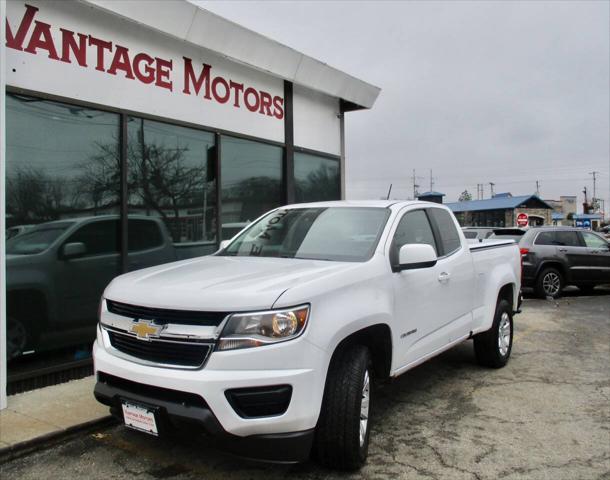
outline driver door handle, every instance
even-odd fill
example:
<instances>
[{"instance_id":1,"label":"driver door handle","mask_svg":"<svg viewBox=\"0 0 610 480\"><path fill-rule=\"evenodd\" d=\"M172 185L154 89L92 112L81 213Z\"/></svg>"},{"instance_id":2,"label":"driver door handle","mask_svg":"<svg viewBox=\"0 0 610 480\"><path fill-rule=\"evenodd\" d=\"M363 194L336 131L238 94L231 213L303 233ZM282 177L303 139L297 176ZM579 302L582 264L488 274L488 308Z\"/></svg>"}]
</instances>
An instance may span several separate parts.
<instances>
[{"instance_id":1,"label":"driver door handle","mask_svg":"<svg viewBox=\"0 0 610 480\"><path fill-rule=\"evenodd\" d=\"M441 272L438 277L438 281L441 283L447 283L450 279L451 275L450 274L446 272Z\"/></svg>"},{"instance_id":2,"label":"driver door handle","mask_svg":"<svg viewBox=\"0 0 610 480\"><path fill-rule=\"evenodd\" d=\"M558 250L559 252L563 252L564 253L568 251L568 249L564 248L559 248Z\"/></svg>"}]
</instances>

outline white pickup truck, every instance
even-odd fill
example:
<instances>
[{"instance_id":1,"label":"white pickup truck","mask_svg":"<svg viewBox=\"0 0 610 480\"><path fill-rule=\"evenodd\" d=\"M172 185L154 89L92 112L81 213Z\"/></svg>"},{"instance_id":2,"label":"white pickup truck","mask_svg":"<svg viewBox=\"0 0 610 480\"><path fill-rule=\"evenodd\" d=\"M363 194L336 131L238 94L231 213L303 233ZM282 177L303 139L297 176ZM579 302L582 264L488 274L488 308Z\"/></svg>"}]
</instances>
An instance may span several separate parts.
<instances>
[{"instance_id":1,"label":"white pickup truck","mask_svg":"<svg viewBox=\"0 0 610 480\"><path fill-rule=\"evenodd\" d=\"M97 380L94 396L130 427L157 434L189 424L216 438L215 444L245 457L284 462L306 460L312 452L321 463L339 469L358 469L366 460L369 440L372 381L397 376L465 340L472 338L477 360L486 367L504 367L511 353L514 315L520 302L520 253L513 241L493 241L469 245L450 210L439 204L409 201L345 201L294 205L273 210L252 223L215 254L132 272L114 279L103 295L94 357Z\"/></svg>"}]
</instances>

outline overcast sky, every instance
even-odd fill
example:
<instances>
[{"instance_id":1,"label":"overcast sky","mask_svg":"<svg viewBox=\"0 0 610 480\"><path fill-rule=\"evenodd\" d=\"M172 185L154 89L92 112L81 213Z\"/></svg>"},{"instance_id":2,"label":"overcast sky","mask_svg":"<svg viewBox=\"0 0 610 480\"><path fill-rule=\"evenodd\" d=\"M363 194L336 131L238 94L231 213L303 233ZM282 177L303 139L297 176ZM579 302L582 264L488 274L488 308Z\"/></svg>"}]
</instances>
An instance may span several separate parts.
<instances>
[{"instance_id":1,"label":"overcast sky","mask_svg":"<svg viewBox=\"0 0 610 480\"><path fill-rule=\"evenodd\" d=\"M539 179L542 198L557 198L561 195L578 195L581 203L583 186L592 191L592 171L598 171L598 196L606 199L606 210L610 210L610 1L573 1L485 2L481 1L389 2L206 1L198 2L205 8L292 47L382 88L382 92L372 110L346 114L347 198L378 198L386 194L389 184L393 183L392 198L412 197L412 169L416 169L421 192L429 189L429 169L433 169L434 189L445 193L451 202L466 188L476 197L476 183L485 183L485 197L489 197L489 182L495 182L495 192L511 191L514 195L534 193Z\"/></svg>"}]
</instances>

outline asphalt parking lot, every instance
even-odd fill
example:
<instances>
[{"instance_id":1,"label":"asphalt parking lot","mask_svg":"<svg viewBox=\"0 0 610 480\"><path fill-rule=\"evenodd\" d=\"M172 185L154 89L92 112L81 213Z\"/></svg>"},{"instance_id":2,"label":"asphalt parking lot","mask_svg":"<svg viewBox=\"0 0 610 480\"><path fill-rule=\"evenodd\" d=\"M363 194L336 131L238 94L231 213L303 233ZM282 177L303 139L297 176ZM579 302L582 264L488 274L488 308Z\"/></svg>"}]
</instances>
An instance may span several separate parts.
<instances>
[{"instance_id":1,"label":"asphalt parking lot","mask_svg":"<svg viewBox=\"0 0 610 480\"><path fill-rule=\"evenodd\" d=\"M368 464L359 472L348 474L323 469L312 463L291 466L259 464L236 459L216 451L204 441L194 438L184 438L179 441L151 437L119 427L98 431L8 462L0 467L1 479L79 478L96 479L266 479L290 477L300 479L361 478L372 479L498 479L610 479L610 288L591 296L581 296L574 290L558 301L526 298L522 314L516 317L516 330L512 358L508 366L500 370L482 369L475 364L471 341L467 342L375 390L374 419Z\"/></svg>"}]
</instances>

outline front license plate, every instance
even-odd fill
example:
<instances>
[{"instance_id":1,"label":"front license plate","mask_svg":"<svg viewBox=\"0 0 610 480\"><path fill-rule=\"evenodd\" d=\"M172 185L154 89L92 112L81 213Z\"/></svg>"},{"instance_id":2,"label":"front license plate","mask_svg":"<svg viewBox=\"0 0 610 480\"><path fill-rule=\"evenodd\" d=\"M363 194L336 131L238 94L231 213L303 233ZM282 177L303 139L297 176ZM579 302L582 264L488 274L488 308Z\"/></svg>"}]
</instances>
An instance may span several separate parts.
<instances>
[{"instance_id":1,"label":"front license plate","mask_svg":"<svg viewBox=\"0 0 610 480\"><path fill-rule=\"evenodd\" d=\"M157 436L158 436L158 431L154 411L146 407L133 404L125 401L122 405L125 426Z\"/></svg>"}]
</instances>

